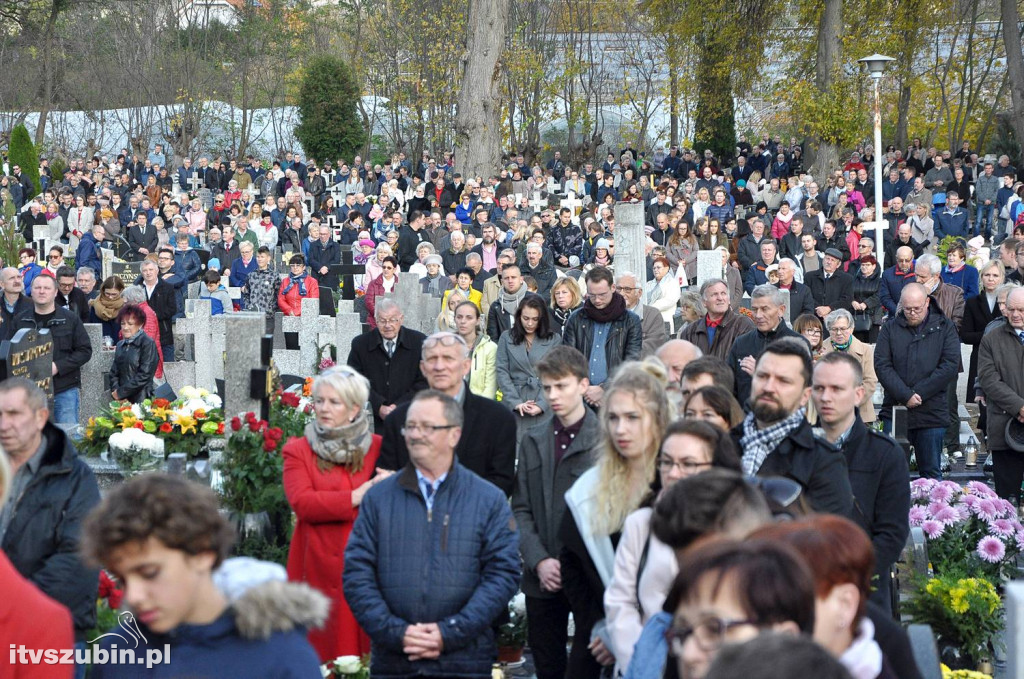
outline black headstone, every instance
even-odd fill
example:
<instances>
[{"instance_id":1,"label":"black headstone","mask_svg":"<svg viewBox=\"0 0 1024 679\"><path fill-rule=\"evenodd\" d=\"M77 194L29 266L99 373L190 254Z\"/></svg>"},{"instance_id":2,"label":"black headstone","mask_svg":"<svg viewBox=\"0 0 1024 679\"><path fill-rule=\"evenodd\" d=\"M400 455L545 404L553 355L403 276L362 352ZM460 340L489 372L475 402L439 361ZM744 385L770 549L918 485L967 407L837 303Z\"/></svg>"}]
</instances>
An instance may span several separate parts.
<instances>
[{"instance_id":1,"label":"black headstone","mask_svg":"<svg viewBox=\"0 0 1024 679\"><path fill-rule=\"evenodd\" d=\"M46 394L52 405L53 391L52 369L54 347L50 331L25 328L16 332L12 339L0 342L0 380L16 377L22 377L38 385Z\"/></svg>"},{"instance_id":2,"label":"black headstone","mask_svg":"<svg viewBox=\"0 0 1024 679\"><path fill-rule=\"evenodd\" d=\"M114 261L111 265L111 274L120 278L126 287L133 285L141 274L141 262L122 262Z\"/></svg>"}]
</instances>

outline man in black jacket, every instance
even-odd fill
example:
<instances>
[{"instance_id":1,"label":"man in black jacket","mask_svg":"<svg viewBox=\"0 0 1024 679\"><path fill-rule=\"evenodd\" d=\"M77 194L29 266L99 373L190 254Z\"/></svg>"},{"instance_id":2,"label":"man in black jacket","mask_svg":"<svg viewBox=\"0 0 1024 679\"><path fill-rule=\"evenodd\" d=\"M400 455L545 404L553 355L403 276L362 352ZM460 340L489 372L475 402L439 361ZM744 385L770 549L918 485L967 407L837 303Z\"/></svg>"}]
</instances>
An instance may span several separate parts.
<instances>
[{"instance_id":1,"label":"man in black jacket","mask_svg":"<svg viewBox=\"0 0 1024 679\"><path fill-rule=\"evenodd\" d=\"M627 309L625 299L616 291L611 270L598 266L586 273L587 300L582 308L573 313L564 326L563 343L579 350L588 360L590 385L585 396L588 403L595 407L599 407L603 398L603 386L618 366L627 361L640 359L642 351L642 326L640 318Z\"/></svg>"},{"instance_id":2,"label":"man in black jacket","mask_svg":"<svg viewBox=\"0 0 1024 679\"><path fill-rule=\"evenodd\" d=\"M853 312L852 304L853 298L853 277L839 269L844 257L838 249L830 248L825 251L822 263L822 268L809 272L805 277L804 282L810 289L815 305L815 313L823 322L827 315L836 309L841 308Z\"/></svg>"},{"instance_id":3,"label":"man in black jacket","mask_svg":"<svg viewBox=\"0 0 1024 679\"><path fill-rule=\"evenodd\" d=\"M57 270L56 275L59 290L56 305L74 312L84 324L88 322L89 312L88 298L85 293L76 286L76 271L69 266L62 266Z\"/></svg>"},{"instance_id":4,"label":"man in black jacket","mask_svg":"<svg viewBox=\"0 0 1024 679\"><path fill-rule=\"evenodd\" d=\"M487 320L487 332L492 341L497 343L502 333L510 329L514 319L515 313L527 292L519 266L514 263L504 265L500 273L501 287L497 300L492 303L488 311Z\"/></svg>"},{"instance_id":5,"label":"man in black jacket","mask_svg":"<svg viewBox=\"0 0 1024 679\"><path fill-rule=\"evenodd\" d=\"M375 307L376 329L364 333L353 340L347 361L348 365L367 378L370 383L370 404L373 412L375 433L382 433L385 418L401 404L408 402L416 392L426 388L427 384L420 369L421 348L425 337L421 332L401 326L404 319L401 309L392 298L380 298Z\"/></svg>"},{"instance_id":6,"label":"man in black jacket","mask_svg":"<svg viewBox=\"0 0 1024 679\"><path fill-rule=\"evenodd\" d=\"M241 257L238 241L235 237L235 233L232 226L225 224L223 227L223 233L221 241L210 246L211 258L218 258L221 267L219 271L224 272L229 271L233 262Z\"/></svg>"},{"instance_id":7,"label":"man in black jacket","mask_svg":"<svg viewBox=\"0 0 1024 679\"><path fill-rule=\"evenodd\" d=\"M787 337L773 342L766 347L757 361L751 386L751 410L742 423L732 429L731 435L742 455L743 472L748 475L788 477L800 483L806 500L815 511L831 513L853 518L853 495L845 459L840 452L820 446L815 440L812 428L805 416L805 407L810 397L812 365L811 355L805 340Z\"/></svg>"},{"instance_id":8,"label":"man in black jacket","mask_svg":"<svg viewBox=\"0 0 1024 679\"><path fill-rule=\"evenodd\" d=\"M891 606L890 571L905 545L909 530L908 514L911 502L907 460L902 447L889 437L866 426L858 415L858 405L864 397L863 370L857 359L845 352L829 352L814 365L812 396L826 443L841 451L846 459L850 481L856 502L852 519L862 527L870 538L875 549L877 578L871 600L887 609Z\"/></svg>"},{"instance_id":9,"label":"man in black jacket","mask_svg":"<svg viewBox=\"0 0 1024 679\"><path fill-rule=\"evenodd\" d=\"M340 281L338 274L331 271L331 267L341 264L341 254L339 244L332 239L331 229L321 228L319 232L319 240L310 243L307 256L310 272L320 285L321 290L330 290L333 295L337 293Z\"/></svg>"},{"instance_id":10,"label":"man in black jacket","mask_svg":"<svg viewBox=\"0 0 1024 679\"><path fill-rule=\"evenodd\" d=\"M442 331L423 340L420 367L430 388L443 392L453 398L463 407L464 415L462 433L455 451L460 464L500 488L507 496L511 495L515 479L516 427L514 416L510 410L493 400L473 394L465 381L472 364L469 348L460 336ZM378 466L384 469L399 470L405 467L410 458L402 432L410 404L402 403L387 416L383 429L383 439Z\"/></svg>"},{"instance_id":11,"label":"man in black jacket","mask_svg":"<svg viewBox=\"0 0 1024 679\"><path fill-rule=\"evenodd\" d=\"M11 340L19 329L28 328L50 331L53 342L53 377L54 409L53 420L55 424L78 424L81 380L80 369L92 357L92 348L83 324L76 314L56 305L57 281L47 271L35 277L32 283L32 308L23 311L13 318L7 329L6 338Z\"/></svg>"},{"instance_id":12,"label":"man in black jacket","mask_svg":"<svg viewBox=\"0 0 1024 679\"><path fill-rule=\"evenodd\" d=\"M394 253L403 271L408 271L409 267L417 262L417 248L420 243L427 240L424 228L426 221L426 217L423 212L413 209L408 218L408 223L402 226L399 231L398 251Z\"/></svg>"},{"instance_id":13,"label":"man in black jacket","mask_svg":"<svg viewBox=\"0 0 1024 679\"><path fill-rule=\"evenodd\" d=\"M0 383L0 443L12 469L11 491L6 502L0 505L0 548L20 574L29 580L45 594L67 608L73 617L76 642L83 642L96 623L96 600L98 592L98 571L85 566L78 555L81 525L86 516L100 501L98 486L90 468L78 455L63 430L47 422L49 414L45 393L35 384L23 378L12 378Z\"/></svg>"},{"instance_id":14,"label":"man in black jacket","mask_svg":"<svg viewBox=\"0 0 1024 679\"><path fill-rule=\"evenodd\" d=\"M783 337L804 338L788 327L785 322L786 308L781 291L770 283L755 287L751 294L751 310L756 328L737 337L729 353L728 364L735 374L735 393L740 403L745 409L749 409L747 401L750 396L751 380L759 355L768 344Z\"/></svg>"},{"instance_id":15,"label":"man in black jacket","mask_svg":"<svg viewBox=\"0 0 1024 679\"><path fill-rule=\"evenodd\" d=\"M140 211L136 218L136 224L129 228L127 237L127 241L132 250L138 254L140 258L156 251L159 245L159 237L157 233L156 227L147 224L147 217L145 211Z\"/></svg>"},{"instance_id":16,"label":"man in black jacket","mask_svg":"<svg viewBox=\"0 0 1024 679\"><path fill-rule=\"evenodd\" d=\"M158 320L163 360L169 362L174 360L173 319L178 309L176 292L173 285L160 277L160 270L158 264L150 260L145 260L141 266L142 281L141 285L145 292L149 306L154 312Z\"/></svg>"},{"instance_id":17,"label":"man in black jacket","mask_svg":"<svg viewBox=\"0 0 1024 679\"><path fill-rule=\"evenodd\" d=\"M779 281L775 286L789 291L790 299L788 306L789 320L790 324L803 314L814 314L814 301L809 288L804 284L800 283L795 280L797 265L792 259L784 258L779 261Z\"/></svg>"}]
</instances>

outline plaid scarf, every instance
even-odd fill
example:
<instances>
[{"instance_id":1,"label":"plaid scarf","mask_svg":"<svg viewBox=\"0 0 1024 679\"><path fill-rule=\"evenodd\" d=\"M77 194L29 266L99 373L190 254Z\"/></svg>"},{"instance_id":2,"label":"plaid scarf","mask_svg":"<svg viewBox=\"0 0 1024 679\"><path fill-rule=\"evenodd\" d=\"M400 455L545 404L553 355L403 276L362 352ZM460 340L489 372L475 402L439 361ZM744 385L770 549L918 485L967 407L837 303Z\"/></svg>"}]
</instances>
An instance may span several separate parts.
<instances>
[{"instance_id":1,"label":"plaid scarf","mask_svg":"<svg viewBox=\"0 0 1024 679\"><path fill-rule=\"evenodd\" d=\"M805 415L805 408L799 408L790 416L770 426L759 430L753 413L748 413L743 422L743 435L739 442L743 452L742 459L743 472L747 475L755 475L769 455L787 435L798 428L803 422Z\"/></svg>"}]
</instances>

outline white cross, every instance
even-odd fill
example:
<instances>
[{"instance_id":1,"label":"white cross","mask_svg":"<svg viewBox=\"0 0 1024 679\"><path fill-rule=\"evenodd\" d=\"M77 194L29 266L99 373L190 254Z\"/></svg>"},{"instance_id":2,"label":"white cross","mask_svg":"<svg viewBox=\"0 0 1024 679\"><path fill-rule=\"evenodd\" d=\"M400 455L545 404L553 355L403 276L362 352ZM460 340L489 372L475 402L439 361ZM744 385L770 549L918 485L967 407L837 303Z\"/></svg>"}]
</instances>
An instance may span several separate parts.
<instances>
[{"instance_id":1,"label":"white cross","mask_svg":"<svg viewBox=\"0 0 1024 679\"><path fill-rule=\"evenodd\" d=\"M548 193L559 193L559 187L554 177L548 177L547 179Z\"/></svg>"},{"instance_id":2,"label":"white cross","mask_svg":"<svg viewBox=\"0 0 1024 679\"><path fill-rule=\"evenodd\" d=\"M582 208L583 202L577 199L575 192L569 192L567 198L560 201L560 207L569 208L572 212L572 221L575 225L579 223L577 208Z\"/></svg>"},{"instance_id":3,"label":"white cross","mask_svg":"<svg viewBox=\"0 0 1024 679\"><path fill-rule=\"evenodd\" d=\"M336 175L337 177L337 172L332 169L330 172L326 172L322 173L323 178L324 177L328 187L334 186L335 180Z\"/></svg>"},{"instance_id":4,"label":"white cross","mask_svg":"<svg viewBox=\"0 0 1024 679\"><path fill-rule=\"evenodd\" d=\"M346 194L345 188L343 184L339 183L332 186L331 185L328 191L334 200L336 205L344 201Z\"/></svg>"},{"instance_id":5,"label":"white cross","mask_svg":"<svg viewBox=\"0 0 1024 679\"><path fill-rule=\"evenodd\" d=\"M334 240L340 242L341 230L336 215L332 213L323 219L323 224L327 227L331 229Z\"/></svg>"},{"instance_id":6,"label":"white cross","mask_svg":"<svg viewBox=\"0 0 1024 679\"><path fill-rule=\"evenodd\" d=\"M249 190L255 201L257 199L261 196L261 191L258 182L253 182Z\"/></svg>"},{"instance_id":7,"label":"white cross","mask_svg":"<svg viewBox=\"0 0 1024 679\"><path fill-rule=\"evenodd\" d=\"M534 212L540 212L548 207L548 203L546 199L542 199L540 192L535 192L533 199L528 203Z\"/></svg>"},{"instance_id":8,"label":"white cross","mask_svg":"<svg viewBox=\"0 0 1024 679\"><path fill-rule=\"evenodd\" d=\"M198 188L202 187L204 182L200 179L196 173L193 173L185 184L188 184L192 193L195 193L198 189Z\"/></svg>"}]
</instances>

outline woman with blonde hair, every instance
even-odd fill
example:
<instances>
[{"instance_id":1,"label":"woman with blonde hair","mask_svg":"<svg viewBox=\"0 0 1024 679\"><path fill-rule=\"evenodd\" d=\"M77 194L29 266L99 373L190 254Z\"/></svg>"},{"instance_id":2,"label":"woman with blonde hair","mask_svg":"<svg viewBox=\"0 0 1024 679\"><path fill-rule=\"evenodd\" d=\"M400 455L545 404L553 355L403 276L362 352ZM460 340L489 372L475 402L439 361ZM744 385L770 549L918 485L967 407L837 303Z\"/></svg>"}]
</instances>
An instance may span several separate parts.
<instances>
[{"instance_id":1,"label":"woman with blonde hair","mask_svg":"<svg viewBox=\"0 0 1024 679\"><path fill-rule=\"evenodd\" d=\"M579 285L575 279L570 276L566 276L557 279L550 292L550 309L553 328L561 335L569 316L583 305L583 298Z\"/></svg>"},{"instance_id":2,"label":"woman with blonde hair","mask_svg":"<svg viewBox=\"0 0 1024 679\"><path fill-rule=\"evenodd\" d=\"M660 445L674 413L664 387L667 376L663 365L652 362L626 362L618 370L605 391L600 414L603 441L595 452L598 457L595 466L585 472L565 495L567 510L560 531L563 547L560 559L563 588L574 616L575 632L567 676L586 679L600 677L602 666L611 665L615 660L609 649L605 632L603 598L614 572L614 548L626 520L652 493Z\"/></svg>"},{"instance_id":3,"label":"woman with blonde hair","mask_svg":"<svg viewBox=\"0 0 1024 679\"><path fill-rule=\"evenodd\" d=\"M369 489L393 472L376 469L382 438L372 433L365 405L369 397L370 387L368 380L350 366L334 366L315 378L313 384L314 419L307 424L303 436L290 439L281 451L284 461L283 484L288 501L297 517L289 552L287 568L289 580L308 584L332 598L331 615L323 628L310 631L309 640L323 662L345 655L364 655L370 652L369 639L356 622L342 593L341 574L344 568L344 549L358 514L359 504Z\"/></svg>"},{"instance_id":4,"label":"woman with blonde hair","mask_svg":"<svg viewBox=\"0 0 1024 679\"><path fill-rule=\"evenodd\" d=\"M456 307L463 302L469 300L461 290L453 289L448 291L445 298L442 303L442 308L436 320L435 325L437 332L447 332L456 333L455 312Z\"/></svg>"}]
</instances>

